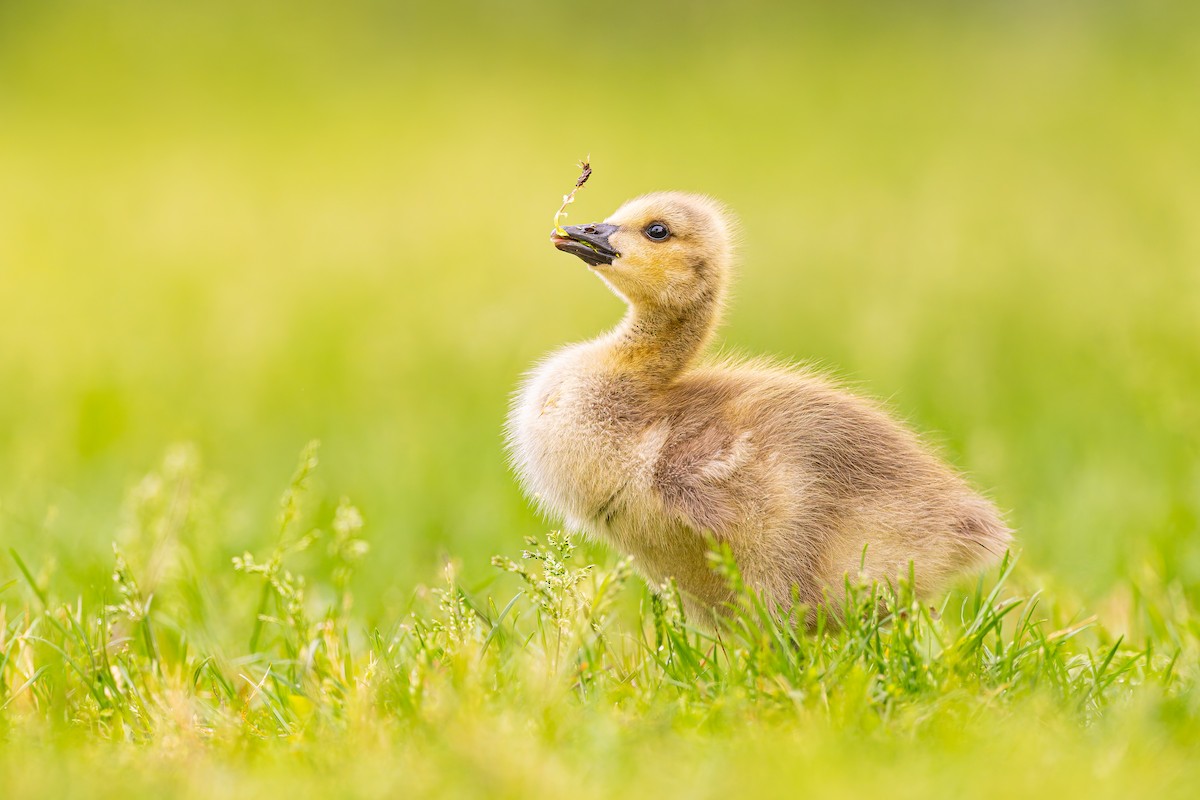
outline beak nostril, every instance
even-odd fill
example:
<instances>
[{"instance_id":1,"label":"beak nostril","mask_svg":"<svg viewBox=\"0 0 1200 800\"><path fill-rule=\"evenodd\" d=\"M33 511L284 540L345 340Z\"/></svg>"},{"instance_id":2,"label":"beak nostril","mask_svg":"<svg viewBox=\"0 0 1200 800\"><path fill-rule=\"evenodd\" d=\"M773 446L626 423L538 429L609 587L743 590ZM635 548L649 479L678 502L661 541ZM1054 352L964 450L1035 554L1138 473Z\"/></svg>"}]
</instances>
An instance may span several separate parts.
<instances>
[{"instance_id":1,"label":"beak nostril","mask_svg":"<svg viewBox=\"0 0 1200 800\"><path fill-rule=\"evenodd\" d=\"M589 234L595 234L597 229L592 225L588 225L583 227L583 232Z\"/></svg>"}]
</instances>

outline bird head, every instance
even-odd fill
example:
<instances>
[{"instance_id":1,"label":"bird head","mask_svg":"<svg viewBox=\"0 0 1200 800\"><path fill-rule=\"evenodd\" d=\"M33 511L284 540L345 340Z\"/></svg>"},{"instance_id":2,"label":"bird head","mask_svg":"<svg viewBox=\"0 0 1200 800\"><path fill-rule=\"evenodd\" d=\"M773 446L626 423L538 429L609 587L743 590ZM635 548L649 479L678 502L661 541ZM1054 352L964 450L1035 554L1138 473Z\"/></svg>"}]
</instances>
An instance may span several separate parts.
<instances>
[{"instance_id":1,"label":"bird head","mask_svg":"<svg viewBox=\"0 0 1200 800\"><path fill-rule=\"evenodd\" d=\"M603 222L556 229L551 238L556 248L577 255L620 296L633 305L683 310L702 301L720 301L724 294L732 259L731 225L727 212L715 201L704 196L677 192L662 192L642 196L627 202Z\"/></svg>"}]
</instances>

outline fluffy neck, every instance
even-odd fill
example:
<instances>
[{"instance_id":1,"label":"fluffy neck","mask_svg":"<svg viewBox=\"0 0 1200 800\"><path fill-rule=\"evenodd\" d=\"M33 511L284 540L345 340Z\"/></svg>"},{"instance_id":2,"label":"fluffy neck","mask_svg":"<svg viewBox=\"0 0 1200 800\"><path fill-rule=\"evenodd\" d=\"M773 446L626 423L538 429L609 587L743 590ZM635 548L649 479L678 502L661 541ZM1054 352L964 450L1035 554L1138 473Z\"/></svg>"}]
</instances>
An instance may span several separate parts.
<instances>
[{"instance_id":1,"label":"fluffy neck","mask_svg":"<svg viewBox=\"0 0 1200 800\"><path fill-rule=\"evenodd\" d=\"M716 292L709 291L687 307L679 308L633 304L619 325L601 340L607 352L609 364L619 371L643 378L650 384L665 384L670 382L688 367L702 352L711 339L720 321L721 301Z\"/></svg>"}]
</instances>

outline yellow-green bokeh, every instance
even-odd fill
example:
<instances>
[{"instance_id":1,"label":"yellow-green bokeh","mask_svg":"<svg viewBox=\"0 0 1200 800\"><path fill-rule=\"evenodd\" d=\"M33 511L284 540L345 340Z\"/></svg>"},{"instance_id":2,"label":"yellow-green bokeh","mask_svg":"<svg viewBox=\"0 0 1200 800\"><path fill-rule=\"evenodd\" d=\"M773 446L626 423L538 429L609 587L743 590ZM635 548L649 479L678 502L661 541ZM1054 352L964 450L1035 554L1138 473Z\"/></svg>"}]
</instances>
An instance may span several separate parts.
<instances>
[{"instance_id":1,"label":"yellow-green bokeh","mask_svg":"<svg viewBox=\"0 0 1200 800\"><path fill-rule=\"evenodd\" d=\"M87 582L106 572L121 493L175 441L196 441L211 471L224 475L227 515L203 550L218 564L269 535L272 504L305 440L324 440L320 491L361 505L375 550L363 577L369 598L429 575L445 552L486 573L486 556L544 528L510 480L499 437L508 394L524 368L554 346L591 335L616 319L620 306L579 263L546 244L552 213L589 152L596 173L571 210L575 222L603 217L630 195L665 187L702 191L723 198L742 218L742 271L725 336L731 348L817 362L894 406L1009 510L1031 566L1093 594L1144 560L1193 584L1200 580L1200 51L1194 45L1198 15L1185 4L1011 3L612 3L576 8L545 2L483 3L117 3L45 2L0 5L0 541Z\"/></svg>"}]
</instances>

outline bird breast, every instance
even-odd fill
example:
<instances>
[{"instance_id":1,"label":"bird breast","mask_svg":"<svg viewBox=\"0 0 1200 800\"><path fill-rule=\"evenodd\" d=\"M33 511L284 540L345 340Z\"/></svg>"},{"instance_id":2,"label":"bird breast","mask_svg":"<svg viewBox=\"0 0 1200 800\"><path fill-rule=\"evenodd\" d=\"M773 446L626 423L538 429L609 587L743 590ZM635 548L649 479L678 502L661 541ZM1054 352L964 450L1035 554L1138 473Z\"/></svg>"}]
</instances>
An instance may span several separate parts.
<instances>
[{"instance_id":1,"label":"bird breast","mask_svg":"<svg viewBox=\"0 0 1200 800\"><path fill-rule=\"evenodd\" d=\"M579 345L556 354L533 371L520 390L509 418L509 446L515 467L527 491L550 516L563 518L573 527L594 532L634 495L643 493L649 485L660 443L643 435L647 424L637 386L626 377L596 367L594 354L587 345Z\"/></svg>"}]
</instances>

